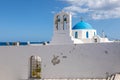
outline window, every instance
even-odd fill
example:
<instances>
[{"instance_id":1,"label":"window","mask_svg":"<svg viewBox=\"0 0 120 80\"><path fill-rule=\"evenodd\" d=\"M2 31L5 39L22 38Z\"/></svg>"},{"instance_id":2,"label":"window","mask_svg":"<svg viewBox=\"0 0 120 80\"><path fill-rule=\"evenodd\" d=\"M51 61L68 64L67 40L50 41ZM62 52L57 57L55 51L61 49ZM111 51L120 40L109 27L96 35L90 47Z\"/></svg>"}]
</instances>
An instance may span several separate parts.
<instances>
[{"instance_id":1,"label":"window","mask_svg":"<svg viewBox=\"0 0 120 80\"><path fill-rule=\"evenodd\" d=\"M89 38L89 34L87 30L86 34L86 38Z\"/></svg>"},{"instance_id":2,"label":"window","mask_svg":"<svg viewBox=\"0 0 120 80\"><path fill-rule=\"evenodd\" d=\"M95 31L94 33L94 37L96 35Z\"/></svg>"},{"instance_id":3,"label":"window","mask_svg":"<svg viewBox=\"0 0 120 80\"><path fill-rule=\"evenodd\" d=\"M94 42L97 42L97 39L95 37Z\"/></svg>"},{"instance_id":4,"label":"window","mask_svg":"<svg viewBox=\"0 0 120 80\"><path fill-rule=\"evenodd\" d=\"M78 38L78 32L75 32L75 38Z\"/></svg>"},{"instance_id":5,"label":"window","mask_svg":"<svg viewBox=\"0 0 120 80\"><path fill-rule=\"evenodd\" d=\"M31 56L30 59L30 78L35 79L41 79L41 58L38 56Z\"/></svg>"}]
</instances>

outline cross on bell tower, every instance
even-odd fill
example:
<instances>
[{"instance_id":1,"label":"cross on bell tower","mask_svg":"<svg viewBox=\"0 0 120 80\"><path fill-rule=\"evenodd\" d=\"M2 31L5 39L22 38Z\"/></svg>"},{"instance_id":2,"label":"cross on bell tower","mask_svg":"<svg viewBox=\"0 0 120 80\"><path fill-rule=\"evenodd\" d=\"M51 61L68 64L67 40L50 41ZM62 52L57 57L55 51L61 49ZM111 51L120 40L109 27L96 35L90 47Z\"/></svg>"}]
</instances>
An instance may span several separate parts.
<instances>
[{"instance_id":1,"label":"cross on bell tower","mask_svg":"<svg viewBox=\"0 0 120 80\"><path fill-rule=\"evenodd\" d=\"M80 20L83 21L83 17L80 17Z\"/></svg>"}]
</instances>

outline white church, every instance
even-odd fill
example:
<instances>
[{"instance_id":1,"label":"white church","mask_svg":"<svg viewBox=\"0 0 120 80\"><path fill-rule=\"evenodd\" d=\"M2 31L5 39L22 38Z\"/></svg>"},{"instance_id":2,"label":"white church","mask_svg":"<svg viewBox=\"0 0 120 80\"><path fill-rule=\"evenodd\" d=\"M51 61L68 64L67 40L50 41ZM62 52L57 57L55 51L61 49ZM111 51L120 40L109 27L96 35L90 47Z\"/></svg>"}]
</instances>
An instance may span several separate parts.
<instances>
[{"instance_id":1,"label":"white church","mask_svg":"<svg viewBox=\"0 0 120 80\"><path fill-rule=\"evenodd\" d=\"M31 44L29 41L27 45L23 46L15 43L14 45L0 46L0 76L0 80L120 80L120 42L112 42L108 40L105 36L101 37L97 34L97 30L93 29L91 25L82 20L72 27L72 17L70 13L67 13L63 11L55 15L54 20L54 31L52 39L49 44L47 43L35 44Z\"/></svg>"},{"instance_id":2,"label":"white church","mask_svg":"<svg viewBox=\"0 0 120 80\"><path fill-rule=\"evenodd\" d=\"M76 25L72 27L72 18L71 13L65 12L63 11L59 13L54 16L54 31L53 35L52 40L50 43L54 45L55 44L76 44L91 43L95 43L108 42L112 42L107 39L109 38L104 37L106 36L100 37L101 36L97 35L97 31L88 23L82 20L76 24Z\"/></svg>"}]
</instances>

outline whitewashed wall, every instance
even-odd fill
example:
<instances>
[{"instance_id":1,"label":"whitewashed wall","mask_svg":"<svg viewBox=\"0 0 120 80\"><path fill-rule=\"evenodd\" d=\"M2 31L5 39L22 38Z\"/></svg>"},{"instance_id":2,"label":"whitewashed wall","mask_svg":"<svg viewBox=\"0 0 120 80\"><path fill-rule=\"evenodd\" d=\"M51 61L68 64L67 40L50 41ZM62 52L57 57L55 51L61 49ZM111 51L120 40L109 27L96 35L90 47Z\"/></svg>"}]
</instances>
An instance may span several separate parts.
<instances>
[{"instance_id":1,"label":"whitewashed wall","mask_svg":"<svg viewBox=\"0 0 120 80\"><path fill-rule=\"evenodd\" d=\"M30 56L35 55L40 56L42 60L42 78L64 78L62 79L69 78L92 78L106 78L106 76L117 72L120 72L120 43L100 43L102 44L96 43L92 44L91 42L91 44L67 45L54 45L36 46L12 46L0 47L0 80L23 80L28 79L29 66L28 64ZM56 59L61 61L55 64L57 65L53 65L53 64L51 61L55 58L53 57L57 57L58 58Z\"/></svg>"}]
</instances>

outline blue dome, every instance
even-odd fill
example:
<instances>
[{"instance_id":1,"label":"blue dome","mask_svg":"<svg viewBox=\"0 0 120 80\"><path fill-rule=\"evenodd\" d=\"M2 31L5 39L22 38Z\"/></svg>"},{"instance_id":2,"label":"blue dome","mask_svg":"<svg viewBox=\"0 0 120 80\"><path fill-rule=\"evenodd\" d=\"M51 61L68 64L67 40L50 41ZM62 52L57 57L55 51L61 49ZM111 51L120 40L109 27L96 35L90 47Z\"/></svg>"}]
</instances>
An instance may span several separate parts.
<instances>
[{"instance_id":1,"label":"blue dome","mask_svg":"<svg viewBox=\"0 0 120 80\"><path fill-rule=\"evenodd\" d=\"M91 25L83 21L81 21L78 23L72 28L73 30L78 29L93 29Z\"/></svg>"}]
</instances>

